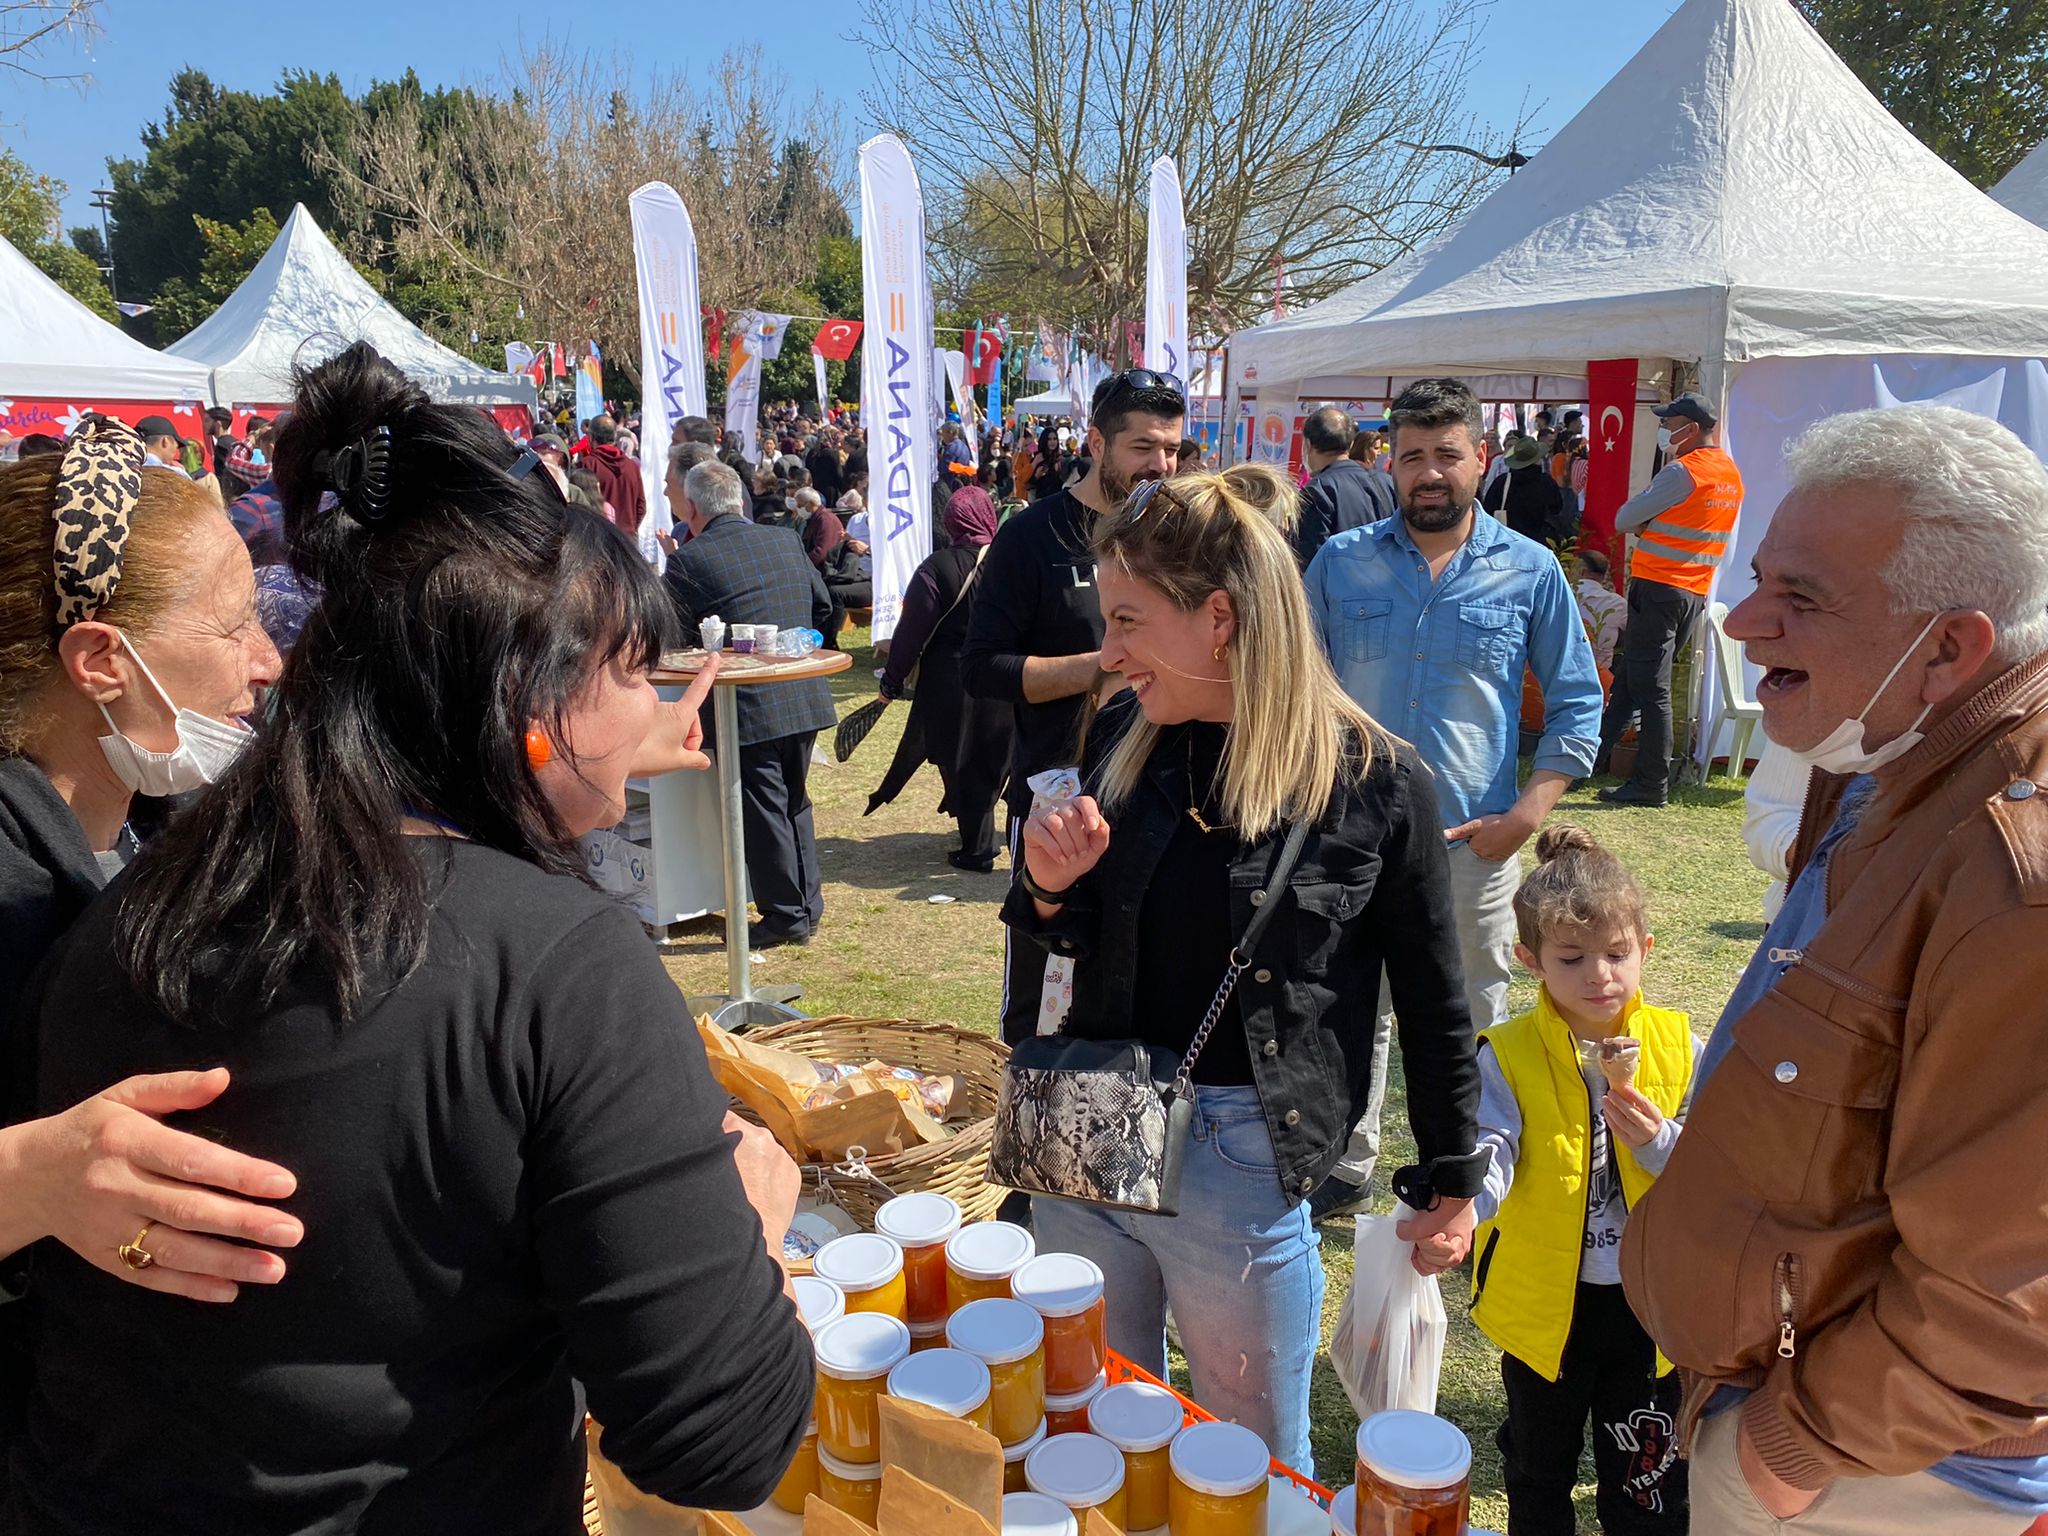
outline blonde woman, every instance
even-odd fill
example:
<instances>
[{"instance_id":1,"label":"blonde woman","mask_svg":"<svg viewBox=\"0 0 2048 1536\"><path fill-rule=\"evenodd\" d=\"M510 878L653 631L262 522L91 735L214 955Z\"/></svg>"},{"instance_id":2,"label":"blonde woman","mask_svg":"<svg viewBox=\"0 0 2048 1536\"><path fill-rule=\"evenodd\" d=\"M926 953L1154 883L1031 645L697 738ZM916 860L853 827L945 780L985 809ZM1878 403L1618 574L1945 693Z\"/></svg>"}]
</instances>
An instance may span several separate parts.
<instances>
[{"instance_id":1,"label":"blonde woman","mask_svg":"<svg viewBox=\"0 0 2048 1536\"><path fill-rule=\"evenodd\" d=\"M1307 1197L1335 1165L1370 1092L1372 1029L1382 965L1398 1007L1410 1114L1421 1159L1394 1182L1433 1268L1463 1257L1486 1158L1475 1151L1478 1080L1435 792L1421 763L1347 698L1323 656L1266 474L1242 467L1142 486L1095 531L1105 666L1129 686L1094 722L1083 759L1089 795L1033 819L1023 832L1024 870L1003 912L1006 922L1077 963L1069 1033L1186 1050L1212 1000L1232 949L1259 904L1282 901L1194 1069L1196 1111L1177 1217L1116 1213L1050 1198L1033 1202L1041 1249L1085 1253L1108 1275L1110 1345L1157 1375L1165 1371L1164 1317L1172 1305L1200 1402L1262 1434L1276 1456L1310 1471L1309 1374L1319 1342L1323 1279ZM1287 828L1302 820L1313 829L1283 890L1264 889Z\"/></svg>"}]
</instances>

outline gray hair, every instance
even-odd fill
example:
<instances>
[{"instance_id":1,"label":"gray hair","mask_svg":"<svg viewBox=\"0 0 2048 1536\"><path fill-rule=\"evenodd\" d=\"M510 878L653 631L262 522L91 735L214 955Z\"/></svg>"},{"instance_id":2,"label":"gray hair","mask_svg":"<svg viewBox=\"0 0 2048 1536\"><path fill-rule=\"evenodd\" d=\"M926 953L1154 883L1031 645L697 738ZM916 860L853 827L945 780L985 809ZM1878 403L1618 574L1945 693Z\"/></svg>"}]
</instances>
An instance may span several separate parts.
<instances>
[{"instance_id":1,"label":"gray hair","mask_svg":"<svg viewBox=\"0 0 2048 1536\"><path fill-rule=\"evenodd\" d=\"M697 507L707 523L719 517L740 515L744 509L739 477L731 468L715 460L696 464L688 470L684 483L686 498Z\"/></svg>"},{"instance_id":2,"label":"gray hair","mask_svg":"<svg viewBox=\"0 0 2048 1536\"><path fill-rule=\"evenodd\" d=\"M672 444L668 452L668 472L679 479L686 476L690 469L701 463L716 461L716 451L714 447L695 440L678 440Z\"/></svg>"},{"instance_id":3,"label":"gray hair","mask_svg":"<svg viewBox=\"0 0 2048 1536\"><path fill-rule=\"evenodd\" d=\"M795 492L794 498L799 509L819 510L823 507L823 499L815 489L805 488Z\"/></svg>"},{"instance_id":4,"label":"gray hair","mask_svg":"<svg viewBox=\"0 0 2048 1536\"><path fill-rule=\"evenodd\" d=\"M1900 545L1879 575L1898 613L1980 610L1992 620L1998 635L1997 659L2011 663L2048 649L2048 467L2009 429L1986 417L1946 406L1915 405L1842 414L1817 423L1787 449L1787 468L1793 492L1863 483L1897 491L1907 517Z\"/></svg>"}]
</instances>

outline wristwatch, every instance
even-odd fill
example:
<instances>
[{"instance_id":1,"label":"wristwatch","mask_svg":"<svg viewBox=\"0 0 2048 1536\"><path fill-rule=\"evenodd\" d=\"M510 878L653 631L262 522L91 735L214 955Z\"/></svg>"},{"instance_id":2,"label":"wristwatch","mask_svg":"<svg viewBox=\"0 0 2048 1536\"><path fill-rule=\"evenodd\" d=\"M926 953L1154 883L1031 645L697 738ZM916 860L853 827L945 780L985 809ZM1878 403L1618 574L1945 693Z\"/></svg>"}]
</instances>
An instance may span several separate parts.
<instances>
[{"instance_id":1,"label":"wristwatch","mask_svg":"<svg viewBox=\"0 0 2048 1536\"><path fill-rule=\"evenodd\" d=\"M1071 894L1072 886L1056 891L1050 891L1039 885L1030 873L1027 866L1020 857L1017 867L1017 879L1028 894L1036 900L1050 906L1063 906Z\"/></svg>"}]
</instances>

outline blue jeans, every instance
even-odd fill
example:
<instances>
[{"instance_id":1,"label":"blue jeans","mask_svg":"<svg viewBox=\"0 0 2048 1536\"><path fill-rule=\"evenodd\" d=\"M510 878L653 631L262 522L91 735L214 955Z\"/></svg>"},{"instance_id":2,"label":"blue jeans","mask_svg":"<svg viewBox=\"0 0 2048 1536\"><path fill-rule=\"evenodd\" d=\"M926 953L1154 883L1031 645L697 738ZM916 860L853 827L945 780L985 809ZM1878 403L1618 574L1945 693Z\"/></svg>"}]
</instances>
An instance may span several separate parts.
<instances>
[{"instance_id":1,"label":"blue jeans","mask_svg":"<svg viewBox=\"0 0 2048 1536\"><path fill-rule=\"evenodd\" d=\"M1189 1364L1194 1398L1205 1410L1258 1432L1276 1457L1312 1477L1309 1406L1311 1369L1319 1346L1324 1282L1318 1239L1306 1203L1292 1202L1281 1190L1274 1151L1255 1087L1199 1087L1177 1217L1109 1211L1049 1197L1036 1198L1031 1209L1040 1252L1065 1251L1086 1255L1103 1269L1107 1283L1108 1346L1161 1379L1167 1377L1166 1310L1171 1305Z\"/></svg>"}]
</instances>

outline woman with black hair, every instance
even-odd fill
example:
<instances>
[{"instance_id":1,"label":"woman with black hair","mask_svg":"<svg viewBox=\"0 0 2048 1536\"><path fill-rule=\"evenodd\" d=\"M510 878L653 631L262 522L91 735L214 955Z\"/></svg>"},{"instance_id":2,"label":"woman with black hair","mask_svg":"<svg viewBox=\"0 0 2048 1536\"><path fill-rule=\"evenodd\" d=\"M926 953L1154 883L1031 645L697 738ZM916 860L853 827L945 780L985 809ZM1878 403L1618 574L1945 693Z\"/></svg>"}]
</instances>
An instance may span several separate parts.
<instances>
[{"instance_id":1,"label":"woman with black hair","mask_svg":"<svg viewBox=\"0 0 2048 1536\"><path fill-rule=\"evenodd\" d=\"M481 413L436 404L361 344L305 375L275 458L292 564L324 592L279 680L272 725L85 914L51 959L28 1060L41 1103L72 1103L112 1076L197 1062L229 1066L235 1090L186 1120L193 1131L295 1170L306 1237L280 1285L245 1290L231 1320L117 1282L62 1248L39 1259L35 1385L0 1528L36 1533L100 1532L139 1520L174 1531L483 1531L561 1536L581 1529L584 1404L604 1427L603 1452L648 1493L701 1508L748 1508L767 1496L802 1439L810 1411L813 1360L776 1256L796 1198L797 1170L758 1132L735 1139L682 999L632 917L579 879L578 835L620 818L626 776L669 742L648 674L674 623L662 588L618 529L572 508Z\"/></svg>"}]
</instances>

